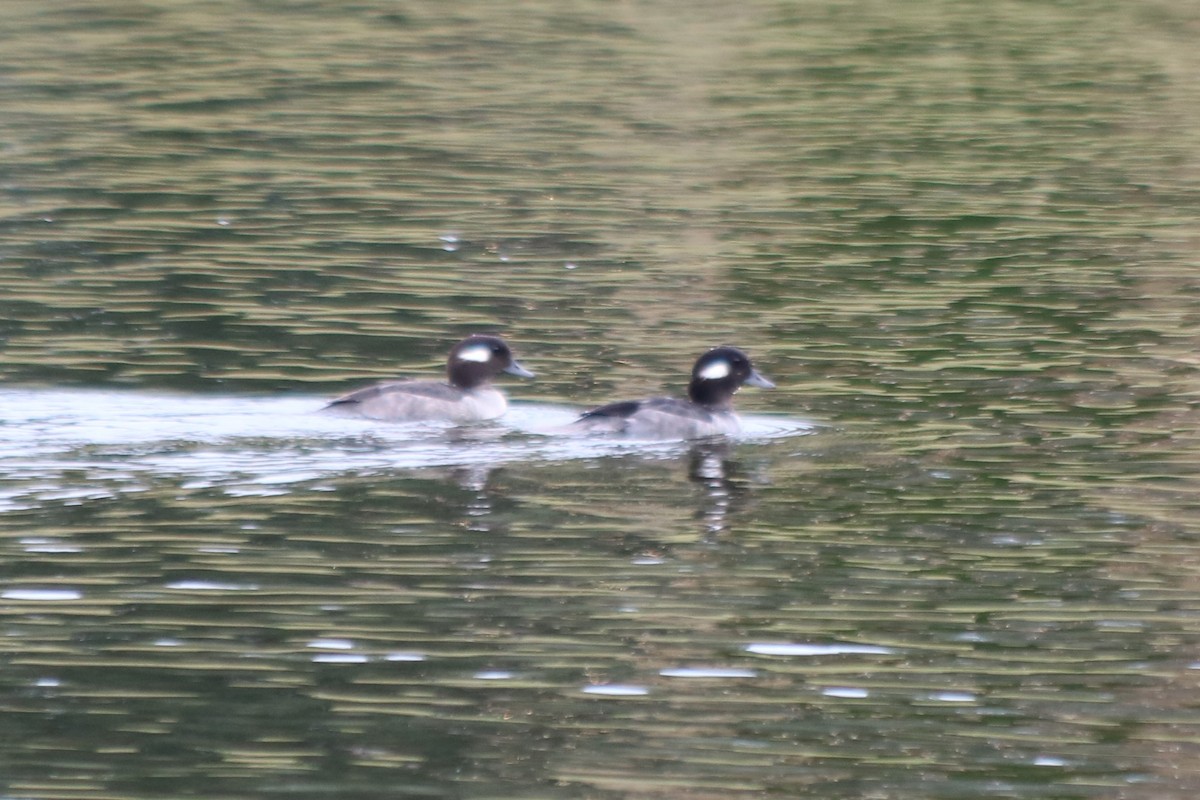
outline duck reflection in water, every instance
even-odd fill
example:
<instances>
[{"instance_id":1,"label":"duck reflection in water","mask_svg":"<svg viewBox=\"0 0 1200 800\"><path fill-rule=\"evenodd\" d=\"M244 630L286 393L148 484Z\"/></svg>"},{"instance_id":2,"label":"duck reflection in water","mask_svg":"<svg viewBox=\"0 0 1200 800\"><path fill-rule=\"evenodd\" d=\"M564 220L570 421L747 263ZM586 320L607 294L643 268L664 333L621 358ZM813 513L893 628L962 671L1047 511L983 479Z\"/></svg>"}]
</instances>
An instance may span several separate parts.
<instances>
[{"instance_id":1,"label":"duck reflection in water","mask_svg":"<svg viewBox=\"0 0 1200 800\"><path fill-rule=\"evenodd\" d=\"M730 527L730 517L744 507L751 493L746 480L739 475L741 465L731 457L733 448L730 442L721 440L709 440L695 444L688 453L688 478L703 489L703 501L695 516L702 521L705 534L709 535L721 533Z\"/></svg>"},{"instance_id":2,"label":"duck reflection in water","mask_svg":"<svg viewBox=\"0 0 1200 800\"><path fill-rule=\"evenodd\" d=\"M466 530L477 532L487 532L493 529L488 520L493 508L491 499L488 492L488 482L493 467L486 465L464 466L454 472L454 476L460 487L472 492L472 498L467 501L464 509Z\"/></svg>"},{"instance_id":3,"label":"duck reflection in water","mask_svg":"<svg viewBox=\"0 0 1200 800\"><path fill-rule=\"evenodd\" d=\"M716 438L694 442L676 463L685 469L687 480L700 488L693 517L702 523L701 533L707 536L721 533L729 529L733 520L746 506L752 495L753 476L746 475L742 462L734 456L736 443L725 439ZM497 473L494 465L477 464L457 467L443 473L445 479L469 494L467 498L454 504L460 515L461 525L468 531L483 533L496 532L499 522L495 517L495 487L491 485ZM663 463L660 457L654 457L646 465ZM621 461L628 463L628 455Z\"/></svg>"}]
</instances>

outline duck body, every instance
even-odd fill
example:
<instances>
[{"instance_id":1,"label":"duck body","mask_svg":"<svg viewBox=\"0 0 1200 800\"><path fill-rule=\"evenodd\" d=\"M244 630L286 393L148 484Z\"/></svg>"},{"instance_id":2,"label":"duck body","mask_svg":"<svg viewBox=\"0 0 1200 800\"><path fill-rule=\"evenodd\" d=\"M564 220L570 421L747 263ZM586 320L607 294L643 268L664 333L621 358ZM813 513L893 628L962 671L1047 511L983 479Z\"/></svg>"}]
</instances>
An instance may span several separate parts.
<instances>
[{"instance_id":1,"label":"duck body","mask_svg":"<svg viewBox=\"0 0 1200 800\"><path fill-rule=\"evenodd\" d=\"M616 402L587 411L573 424L594 433L612 433L640 439L688 439L724 435L734 435L740 432L741 426L737 415L731 411L709 409L679 398L663 396L633 401Z\"/></svg>"},{"instance_id":2,"label":"duck body","mask_svg":"<svg viewBox=\"0 0 1200 800\"><path fill-rule=\"evenodd\" d=\"M351 392L333 400L324 409L330 412L376 420L398 422L439 421L466 423L496 419L506 412L508 405L505 395L491 384L491 380L502 372L530 379L533 375L515 360L508 345L497 336L473 335L459 342L450 352L447 363L447 381L421 380L405 380L381 383Z\"/></svg>"},{"instance_id":3,"label":"duck body","mask_svg":"<svg viewBox=\"0 0 1200 800\"><path fill-rule=\"evenodd\" d=\"M688 439L737 434L741 431L741 423L733 408L732 397L743 384L774 389L774 384L754 369L748 356L736 347L721 346L710 350L700 356L693 368L687 399L665 396L607 404L585 412L568 427L581 432L614 434L643 439Z\"/></svg>"},{"instance_id":4,"label":"duck body","mask_svg":"<svg viewBox=\"0 0 1200 800\"><path fill-rule=\"evenodd\" d=\"M378 384L355 391L331 401L325 408L330 411L376 420L397 422L440 421L464 423L496 419L507 411L508 403L504 394L491 385L469 389L464 389L440 382L424 380L407 380Z\"/></svg>"}]
</instances>

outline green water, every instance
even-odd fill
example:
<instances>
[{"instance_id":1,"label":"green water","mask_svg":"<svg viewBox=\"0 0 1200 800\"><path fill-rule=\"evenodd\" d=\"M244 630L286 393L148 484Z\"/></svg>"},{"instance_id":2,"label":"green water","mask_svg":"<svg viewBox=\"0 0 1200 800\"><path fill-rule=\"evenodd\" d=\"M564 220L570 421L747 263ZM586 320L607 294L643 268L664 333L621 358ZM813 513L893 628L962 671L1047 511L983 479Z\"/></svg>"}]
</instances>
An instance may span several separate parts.
<instances>
[{"instance_id":1,"label":"green water","mask_svg":"<svg viewBox=\"0 0 1200 800\"><path fill-rule=\"evenodd\" d=\"M1200 790L1200 524L1197 512L1200 153L1200 10L1184 2L521 2L7 2L0 4L0 794L7 798L317 797L546 798L1194 798ZM530 429L590 404L680 389L695 354L717 342L743 346L780 388L738 395L753 434L738 442L649 446L548 440ZM499 424L452 432L332 420L313 413L324 397L394 374L436 374L452 341L478 329L503 332L537 381L505 381L514 412Z\"/></svg>"}]
</instances>

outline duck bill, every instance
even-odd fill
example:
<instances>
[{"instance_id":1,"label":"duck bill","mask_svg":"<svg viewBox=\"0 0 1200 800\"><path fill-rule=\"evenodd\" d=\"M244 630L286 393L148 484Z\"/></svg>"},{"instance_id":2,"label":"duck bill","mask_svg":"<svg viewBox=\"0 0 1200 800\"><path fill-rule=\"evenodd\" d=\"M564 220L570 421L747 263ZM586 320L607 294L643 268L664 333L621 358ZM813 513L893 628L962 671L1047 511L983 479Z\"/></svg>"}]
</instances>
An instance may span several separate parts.
<instances>
[{"instance_id":1,"label":"duck bill","mask_svg":"<svg viewBox=\"0 0 1200 800\"><path fill-rule=\"evenodd\" d=\"M771 389L776 388L775 384L760 373L756 371L752 371L750 376L746 379L745 384L751 386L766 389Z\"/></svg>"},{"instance_id":2,"label":"duck bill","mask_svg":"<svg viewBox=\"0 0 1200 800\"><path fill-rule=\"evenodd\" d=\"M523 378L534 378L535 374L522 366L517 361L512 361L510 365L504 368L504 372Z\"/></svg>"}]
</instances>

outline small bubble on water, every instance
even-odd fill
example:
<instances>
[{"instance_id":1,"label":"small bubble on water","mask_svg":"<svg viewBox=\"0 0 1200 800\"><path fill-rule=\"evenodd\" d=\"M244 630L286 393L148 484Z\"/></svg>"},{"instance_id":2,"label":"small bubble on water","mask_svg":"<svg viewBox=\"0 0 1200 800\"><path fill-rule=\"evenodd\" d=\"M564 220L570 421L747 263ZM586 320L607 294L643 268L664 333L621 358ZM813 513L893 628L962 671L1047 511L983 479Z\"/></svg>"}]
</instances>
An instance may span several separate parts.
<instances>
[{"instance_id":1,"label":"small bubble on water","mask_svg":"<svg viewBox=\"0 0 1200 800\"><path fill-rule=\"evenodd\" d=\"M354 641L347 639L322 638L309 641L305 646L312 648L338 650L349 650L354 648Z\"/></svg>"},{"instance_id":2,"label":"small bubble on water","mask_svg":"<svg viewBox=\"0 0 1200 800\"><path fill-rule=\"evenodd\" d=\"M82 599L83 595L82 591L70 589L14 588L3 591L0 595L0 599L35 601L66 601Z\"/></svg>"},{"instance_id":3,"label":"small bubble on water","mask_svg":"<svg viewBox=\"0 0 1200 800\"><path fill-rule=\"evenodd\" d=\"M645 687L641 686L626 684L601 684L584 687L582 691L587 694L617 697L622 697L643 696L649 694L649 689Z\"/></svg>"},{"instance_id":4,"label":"small bubble on water","mask_svg":"<svg viewBox=\"0 0 1200 800\"><path fill-rule=\"evenodd\" d=\"M761 655L810 657L855 654L890 654L896 652L890 648L880 646L851 644L770 643L753 643L742 648L748 652Z\"/></svg>"},{"instance_id":5,"label":"small bubble on water","mask_svg":"<svg viewBox=\"0 0 1200 800\"><path fill-rule=\"evenodd\" d=\"M32 538L27 538L19 540L25 545L26 552L35 553L45 553L49 554L62 553L77 553L82 552L82 548L72 545L61 544L52 539Z\"/></svg>"},{"instance_id":6,"label":"small bubble on water","mask_svg":"<svg viewBox=\"0 0 1200 800\"><path fill-rule=\"evenodd\" d=\"M212 591L216 592L227 591L257 591L260 587L255 584L242 584L200 580L179 580L165 584L166 589L193 591Z\"/></svg>"},{"instance_id":7,"label":"small bubble on water","mask_svg":"<svg viewBox=\"0 0 1200 800\"><path fill-rule=\"evenodd\" d=\"M938 701L949 703L974 703L977 699L976 695L966 692L945 691L931 694L931 699Z\"/></svg>"},{"instance_id":8,"label":"small bubble on water","mask_svg":"<svg viewBox=\"0 0 1200 800\"><path fill-rule=\"evenodd\" d=\"M339 653L322 653L313 656L312 660L314 663L335 664L357 664L366 663L370 660L365 654Z\"/></svg>"},{"instance_id":9,"label":"small bubble on water","mask_svg":"<svg viewBox=\"0 0 1200 800\"><path fill-rule=\"evenodd\" d=\"M659 674L664 677L680 678L715 679L748 678L755 678L759 674L755 670L742 668L720 667L676 667L660 669Z\"/></svg>"}]
</instances>

